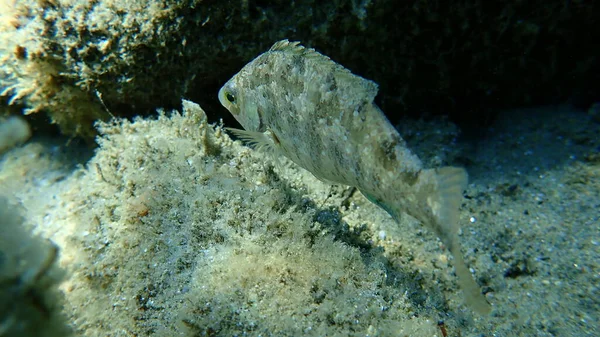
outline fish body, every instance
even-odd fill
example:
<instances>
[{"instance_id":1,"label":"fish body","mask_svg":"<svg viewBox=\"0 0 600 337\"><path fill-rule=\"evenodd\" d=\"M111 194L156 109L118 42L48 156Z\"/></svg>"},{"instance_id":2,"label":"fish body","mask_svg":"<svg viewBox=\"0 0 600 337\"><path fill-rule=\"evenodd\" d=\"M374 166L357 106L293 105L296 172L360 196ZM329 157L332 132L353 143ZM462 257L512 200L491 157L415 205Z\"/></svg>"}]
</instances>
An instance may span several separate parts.
<instances>
[{"instance_id":1,"label":"fish body","mask_svg":"<svg viewBox=\"0 0 600 337\"><path fill-rule=\"evenodd\" d=\"M302 47L299 43L285 40L276 43L267 51L246 65L219 90L219 99L245 129L234 131L241 138L285 156L323 181L356 187L371 201L384 208L397 222L405 212L416 218L436 233L453 255L456 271L468 305L478 312L487 313L490 309L464 262L457 235L459 207L468 178L463 168L447 167L426 170L417 156L411 152L400 135L373 101L378 91L376 83L353 74L345 68L312 49Z\"/></svg>"}]
</instances>

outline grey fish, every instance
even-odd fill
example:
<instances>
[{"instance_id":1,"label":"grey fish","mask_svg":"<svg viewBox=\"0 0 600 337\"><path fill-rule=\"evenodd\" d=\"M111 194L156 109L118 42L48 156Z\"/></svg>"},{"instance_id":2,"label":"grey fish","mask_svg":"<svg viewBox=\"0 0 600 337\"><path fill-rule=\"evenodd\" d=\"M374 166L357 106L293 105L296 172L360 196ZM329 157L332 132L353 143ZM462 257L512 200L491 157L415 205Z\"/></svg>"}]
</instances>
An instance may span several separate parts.
<instances>
[{"instance_id":1,"label":"grey fish","mask_svg":"<svg viewBox=\"0 0 600 337\"><path fill-rule=\"evenodd\" d=\"M416 218L436 233L454 257L454 266L467 304L479 313L488 313L490 308L464 262L457 234L460 202L467 183L467 175L465 169L454 167L424 169L418 157L409 150L404 140L373 101L378 91L377 84L354 74L325 56L296 42L281 40L245 66L220 89L218 97L222 105L229 110L245 130L233 130L240 138L285 156L323 181L356 187L371 201L384 209L397 221L406 213Z\"/></svg>"}]
</instances>

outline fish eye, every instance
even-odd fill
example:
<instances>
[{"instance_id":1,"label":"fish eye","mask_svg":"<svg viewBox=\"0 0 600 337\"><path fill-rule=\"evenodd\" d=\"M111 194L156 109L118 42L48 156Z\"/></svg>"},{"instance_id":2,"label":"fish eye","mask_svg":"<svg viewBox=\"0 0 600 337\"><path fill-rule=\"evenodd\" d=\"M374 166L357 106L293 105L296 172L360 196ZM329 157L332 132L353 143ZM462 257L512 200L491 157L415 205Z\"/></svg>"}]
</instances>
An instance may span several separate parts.
<instances>
[{"instance_id":1,"label":"fish eye","mask_svg":"<svg viewBox=\"0 0 600 337\"><path fill-rule=\"evenodd\" d=\"M230 92L226 92L225 95L226 100L232 104L234 104L236 103L236 99L235 95L234 95Z\"/></svg>"}]
</instances>

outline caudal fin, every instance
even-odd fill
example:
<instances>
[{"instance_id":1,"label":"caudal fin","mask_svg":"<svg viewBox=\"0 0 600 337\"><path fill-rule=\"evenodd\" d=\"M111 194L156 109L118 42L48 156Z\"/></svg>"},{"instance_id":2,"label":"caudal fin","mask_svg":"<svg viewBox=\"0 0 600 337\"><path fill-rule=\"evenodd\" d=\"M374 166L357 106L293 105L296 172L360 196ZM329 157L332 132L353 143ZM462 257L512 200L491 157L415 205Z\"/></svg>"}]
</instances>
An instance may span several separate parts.
<instances>
[{"instance_id":1,"label":"caudal fin","mask_svg":"<svg viewBox=\"0 0 600 337\"><path fill-rule=\"evenodd\" d=\"M448 247L454 258L454 264L459 284L463 291L465 296L465 301L467 305L480 314L486 314L490 312L491 308L489 304L481 293L480 288L474 280L464 261L457 233L458 232L459 208L462 201L462 193L466 187L468 178L465 169L454 167L444 167L435 170L436 184L435 190L427 198L427 202L431 209L435 218L436 223L432 225L443 243Z\"/></svg>"}]
</instances>

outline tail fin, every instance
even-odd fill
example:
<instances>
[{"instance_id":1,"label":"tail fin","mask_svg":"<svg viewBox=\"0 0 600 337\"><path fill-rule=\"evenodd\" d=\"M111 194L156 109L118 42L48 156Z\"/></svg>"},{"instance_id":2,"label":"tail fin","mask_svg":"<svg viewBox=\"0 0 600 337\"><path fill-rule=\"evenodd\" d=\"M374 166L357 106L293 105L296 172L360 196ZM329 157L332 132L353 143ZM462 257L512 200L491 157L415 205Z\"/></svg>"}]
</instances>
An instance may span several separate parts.
<instances>
[{"instance_id":1,"label":"tail fin","mask_svg":"<svg viewBox=\"0 0 600 337\"><path fill-rule=\"evenodd\" d=\"M427 203L430 207L435 218L435 224L431 224L444 244L448 247L454 258L454 264L459 284L463 291L465 296L465 303L475 311L481 314L486 314L490 312L491 308L481 293L480 288L474 280L464 261L457 233L459 227L458 223L459 217L459 207L462 200L462 193L466 187L468 179L465 169L454 167L443 167L436 170L436 178L437 182L435 191L427 199Z\"/></svg>"},{"instance_id":2,"label":"tail fin","mask_svg":"<svg viewBox=\"0 0 600 337\"><path fill-rule=\"evenodd\" d=\"M491 308L480 291L479 287L473 278L464 261L457 233L458 231L459 209L462 199L462 193L466 187L468 178L465 169L453 167L444 167L437 169L429 169L421 170L414 188L416 203L411 205L385 202L363 191L364 195L371 201L384 209L398 222L400 213L406 212L421 221L436 233L454 257L454 264L459 284L464 293L466 304L479 314L486 314L490 312Z\"/></svg>"}]
</instances>

